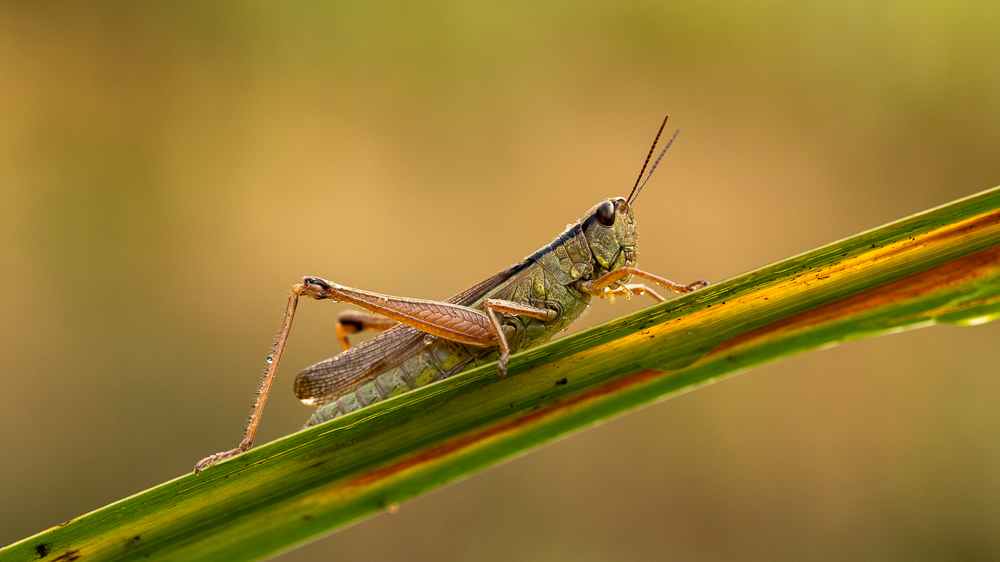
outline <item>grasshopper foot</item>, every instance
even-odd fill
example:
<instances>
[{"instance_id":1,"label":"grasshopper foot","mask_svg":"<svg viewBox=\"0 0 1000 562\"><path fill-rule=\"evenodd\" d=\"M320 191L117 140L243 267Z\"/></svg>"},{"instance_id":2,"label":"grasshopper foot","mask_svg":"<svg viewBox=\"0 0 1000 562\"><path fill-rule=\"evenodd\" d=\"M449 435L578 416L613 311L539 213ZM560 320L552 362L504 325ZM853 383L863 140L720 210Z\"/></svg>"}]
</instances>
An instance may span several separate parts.
<instances>
[{"instance_id":1,"label":"grasshopper foot","mask_svg":"<svg viewBox=\"0 0 1000 562\"><path fill-rule=\"evenodd\" d=\"M501 377L505 377L507 373L506 366L510 356L509 350L502 350L501 353L498 364L498 370Z\"/></svg>"},{"instance_id":2,"label":"grasshopper foot","mask_svg":"<svg viewBox=\"0 0 1000 562\"><path fill-rule=\"evenodd\" d=\"M700 279L686 286L684 292L689 292L703 288L709 286L710 284L707 280Z\"/></svg>"},{"instance_id":3,"label":"grasshopper foot","mask_svg":"<svg viewBox=\"0 0 1000 562\"><path fill-rule=\"evenodd\" d=\"M246 446L242 443L238 448L228 451L217 453L203 459L195 465L194 470L195 474L200 474L201 471L221 461L235 456L247 450L250 446Z\"/></svg>"}]
</instances>

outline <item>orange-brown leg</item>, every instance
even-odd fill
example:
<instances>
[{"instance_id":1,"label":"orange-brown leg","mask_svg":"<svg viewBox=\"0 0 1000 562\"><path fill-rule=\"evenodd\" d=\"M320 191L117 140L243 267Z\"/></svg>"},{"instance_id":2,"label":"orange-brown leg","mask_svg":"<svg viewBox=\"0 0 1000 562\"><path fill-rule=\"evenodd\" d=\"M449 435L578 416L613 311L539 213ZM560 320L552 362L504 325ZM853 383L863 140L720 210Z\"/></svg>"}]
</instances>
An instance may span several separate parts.
<instances>
[{"instance_id":1,"label":"orange-brown leg","mask_svg":"<svg viewBox=\"0 0 1000 562\"><path fill-rule=\"evenodd\" d=\"M249 449L252 445L256 430L260 422L264 405L272 385L282 352L287 341L299 297L305 293L304 286L295 284L290 295L282 325L272 353L267 359L268 367L264 378L261 383L255 402L254 409L247 426L244 438L237 448L212 455L203 459L196 464L194 470L196 474L219 461L232 457Z\"/></svg>"},{"instance_id":2,"label":"orange-brown leg","mask_svg":"<svg viewBox=\"0 0 1000 562\"><path fill-rule=\"evenodd\" d=\"M708 281L702 280L686 285L679 284L653 274L631 267L624 267L604 274L596 280L588 281L577 281L576 286L579 290L595 296L601 296L605 288L619 281L629 275L646 279L681 294L693 291L709 285Z\"/></svg>"},{"instance_id":3,"label":"orange-brown leg","mask_svg":"<svg viewBox=\"0 0 1000 562\"><path fill-rule=\"evenodd\" d=\"M510 350L503 331L502 326L495 313L497 312L529 316L547 322L554 320L558 315L557 311L551 309L539 308L499 299L486 299L485 304L487 314L501 350L498 366L501 376L506 376L506 365L510 356Z\"/></svg>"},{"instance_id":4,"label":"orange-brown leg","mask_svg":"<svg viewBox=\"0 0 1000 562\"><path fill-rule=\"evenodd\" d=\"M327 299L351 303L427 333L457 342L484 347L499 345L501 352L499 368L501 375L506 374L506 364L510 351L502 327L493 310L527 315L544 320L557 313L552 310L530 307L507 301L487 300L486 312L455 304L390 296L346 287L319 278L307 277L292 289L281 329L272 355L268 357L268 368L260 388L244 439L236 449L215 454L198 462L195 467L196 473L220 461L234 456L250 448L289 333L299 297L307 296L318 300Z\"/></svg>"},{"instance_id":5,"label":"orange-brown leg","mask_svg":"<svg viewBox=\"0 0 1000 562\"><path fill-rule=\"evenodd\" d=\"M621 295L626 297L626 299L636 295L647 295L649 296L658 302L664 302L666 299L654 290L644 284L626 284L611 290L611 295Z\"/></svg>"},{"instance_id":6,"label":"orange-brown leg","mask_svg":"<svg viewBox=\"0 0 1000 562\"><path fill-rule=\"evenodd\" d=\"M336 326L335 326L338 339L341 344L343 349L347 350L350 346L347 336L351 334L355 334L364 331L383 331L397 324L399 322L378 314L356 311L345 311L338 315Z\"/></svg>"}]
</instances>

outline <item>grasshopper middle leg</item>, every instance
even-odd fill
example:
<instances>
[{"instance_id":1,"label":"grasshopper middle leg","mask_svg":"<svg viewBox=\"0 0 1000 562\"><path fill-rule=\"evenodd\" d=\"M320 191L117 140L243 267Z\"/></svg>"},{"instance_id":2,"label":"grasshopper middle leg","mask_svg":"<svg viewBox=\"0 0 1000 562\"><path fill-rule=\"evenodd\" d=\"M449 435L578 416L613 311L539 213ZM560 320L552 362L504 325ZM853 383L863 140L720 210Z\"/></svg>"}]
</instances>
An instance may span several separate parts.
<instances>
[{"instance_id":1,"label":"grasshopper middle leg","mask_svg":"<svg viewBox=\"0 0 1000 562\"><path fill-rule=\"evenodd\" d=\"M509 346L503 334L502 326L494 312L522 315L538 319L544 322L550 322L558 316L558 311L551 309L539 308L499 299L486 299L485 304L487 314L494 331L500 335L498 341L501 351L499 361L499 371L502 376L506 376L506 365L510 356Z\"/></svg>"}]
</instances>

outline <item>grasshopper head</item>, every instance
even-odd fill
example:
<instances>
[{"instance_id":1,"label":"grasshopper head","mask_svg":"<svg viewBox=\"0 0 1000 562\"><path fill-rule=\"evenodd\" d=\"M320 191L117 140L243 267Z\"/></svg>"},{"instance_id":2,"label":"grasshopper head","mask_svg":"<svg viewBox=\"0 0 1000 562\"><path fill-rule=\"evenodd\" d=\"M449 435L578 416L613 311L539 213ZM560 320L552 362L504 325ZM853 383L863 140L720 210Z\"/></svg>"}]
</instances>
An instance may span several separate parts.
<instances>
[{"instance_id":1,"label":"grasshopper head","mask_svg":"<svg viewBox=\"0 0 1000 562\"><path fill-rule=\"evenodd\" d=\"M589 243L595 262L596 275L628 266L635 267L637 255L637 228L631 206L679 132L675 132L654 162L648 173L644 175L648 164L667 121L667 115L660 127L634 185L628 199L620 197L606 199L588 211L581 221L585 235ZM617 283L622 284L629 280L627 276Z\"/></svg>"},{"instance_id":2,"label":"grasshopper head","mask_svg":"<svg viewBox=\"0 0 1000 562\"><path fill-rule=\"evenodd\" d=\"M637 254L637 226L630 205L624 197L607 199L590 209L581 222L593 256L597 266L606 272L626 266L635 266Z\"/></svg>"}]
</instances>

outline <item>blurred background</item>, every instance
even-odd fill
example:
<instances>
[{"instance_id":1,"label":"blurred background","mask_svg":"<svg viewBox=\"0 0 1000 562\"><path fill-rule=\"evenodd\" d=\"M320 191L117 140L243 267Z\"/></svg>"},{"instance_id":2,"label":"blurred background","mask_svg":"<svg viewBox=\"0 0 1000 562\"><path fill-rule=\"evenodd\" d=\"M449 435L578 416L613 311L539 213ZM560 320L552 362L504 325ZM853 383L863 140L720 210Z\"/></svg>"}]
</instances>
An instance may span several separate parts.
<instances>
[{"instance_id":1,"label":"blurred background","mask_svg":"<svg viewBox=\"0 0 1000 562\"><path fill-rule=\"evenodd\" d=\"M197 459L237 444L291 284L310 274L381 293L444 299L539 248L601 198L627 194L663 114L684 130L635 207L642 234L640 266L678 281L718 281L1000 183L1000 5L992 1L689 1L668 2L335 2L101 3L8 2L0 6L0 544L6 544L190 471ZM935 327L806 354L629 414L422 497L279 558L285 560L374 560L979 560L1000 558L1000 324L972 328ZM312 412L291 396L296 371L337 352L333 323L343 304L303 302L257 442L296 431ZM637 300L597 304L578 330L648 305Z\"/></svg>"}]
</instances>

